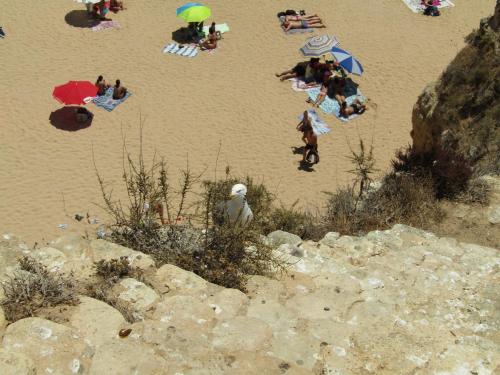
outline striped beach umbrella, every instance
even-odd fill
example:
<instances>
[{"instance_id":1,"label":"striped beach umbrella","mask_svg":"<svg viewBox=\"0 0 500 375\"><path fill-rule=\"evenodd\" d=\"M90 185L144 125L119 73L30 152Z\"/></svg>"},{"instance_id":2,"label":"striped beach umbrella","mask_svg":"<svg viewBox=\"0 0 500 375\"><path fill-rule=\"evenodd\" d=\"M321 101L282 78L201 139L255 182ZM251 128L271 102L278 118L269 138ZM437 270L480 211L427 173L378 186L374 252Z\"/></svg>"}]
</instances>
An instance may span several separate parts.
<instances>
[{"instance_id":1,"label":"striped beach umbrella","mask_svg":"<svg viewBox=\"0 0 500 375\"><path fill-rule=\"evenodd\" d=\"M177 16L187 22L201 22L205 20L211 16L211 10L206 6L202 5L198 3L187 3L177 9L176 12Z\"/></svg>"},{"instance_id":2,"label":"striped beach umbrella","mask_svg":"<svg viewBox=\"0 0 500 375\"><path fill-rule=\"evenodd\" d=\"M331 52L334 57L341 66L350 73L355 74L361 76L363 72L363 68L359 61L354 58L350 53L337 47L332 47Z\"/></svg>"},{"instance_id":3,"label":"striped beach umbrella","mask_svg":"<svg viewBox=\"0 0 500 375\"><path fill-rule=\"evenodd\" d=\"M334 37L327 35L323 35L317 36L308 39L306 43L300 50L304 56L319 57L328 53L331 52L332 48L338 44L338 40Z\"/></svg>"}]
</instances>

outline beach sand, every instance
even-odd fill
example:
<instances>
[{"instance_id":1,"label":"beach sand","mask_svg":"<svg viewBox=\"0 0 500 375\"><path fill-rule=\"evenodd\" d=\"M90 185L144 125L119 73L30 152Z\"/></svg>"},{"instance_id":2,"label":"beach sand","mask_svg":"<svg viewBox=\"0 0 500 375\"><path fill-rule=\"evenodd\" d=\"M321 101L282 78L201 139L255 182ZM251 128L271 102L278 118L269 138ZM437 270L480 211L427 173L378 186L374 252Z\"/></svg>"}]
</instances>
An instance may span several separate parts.
<instances>
[{"instance_id":1,"label":"beach sand","mask_svg":"<svg viewBox=\"0 0 500 375\"><path fill-rule=\"evenodd\" d=\"M96 164L106 182L115 187L116 197L124 197L120 179L122 172L122 134L126 137L129 151L138 152L140 117L144 120L143 139L145 159L150 161L155 153L166 158L174 182L189 158L190 168L212 178L220 144L219 176L228 164L236 175L249 174L259 181L264 181L283 203L290 204L299 199L300 206L320 209L326 198L322 194L350 181L349 145L356 149L359 136L369 144L372 140L380 174L388 168L394 151L410 142L411 114L413 104L427 83L436 79L464 44L464 38L494 7L495 0L455 0L456 7L444 9L441 17L433 18L412 13L400 0L331 0L272 2L265 0L205 1L212 8L214 21L229 23L230 29L214 54L202 53L193 59L161 54L161 48L171 40L171 33L184 24L174 16L180 1L125 1L128 9L111 17L121 24L121 29L96 32L69 24L66 19L80 19L85 7L70 0L30 1L1 1L0 24L8 35L0 44L0 233L12 232L31 242L48 240L65 232L81 232L85 227L71 218L75 213L90 214L105 222L106 216L97 205L102 202L92 160L93 149ZM297 169L300 156L292 154L292 147L301 145L300 136L295 129L298 115L306 108L306 94L292 91L290 82L278 82L273 73L288 69L304 59L297 50L311 34L285 35L279 28L275 14L284 7L319 14L328 27L314 34L330 33L338 37L341 47L353 53L363 64L366 73L361 77L353 77L366 97L372 101L368 113L348 123L342 123L332 116L320 115L333 130L319 139L321 161L310 173ZM96 115L90 127L77 131L65 131L51 125L48 117L62 106L51 97L54 86L73 80L95 80L100 73L110 82L118 78L134 94L110 114L90 104L86 107ZM58 229L60 222L70 225L66 230Z\"/></svg>"}]
</instances>

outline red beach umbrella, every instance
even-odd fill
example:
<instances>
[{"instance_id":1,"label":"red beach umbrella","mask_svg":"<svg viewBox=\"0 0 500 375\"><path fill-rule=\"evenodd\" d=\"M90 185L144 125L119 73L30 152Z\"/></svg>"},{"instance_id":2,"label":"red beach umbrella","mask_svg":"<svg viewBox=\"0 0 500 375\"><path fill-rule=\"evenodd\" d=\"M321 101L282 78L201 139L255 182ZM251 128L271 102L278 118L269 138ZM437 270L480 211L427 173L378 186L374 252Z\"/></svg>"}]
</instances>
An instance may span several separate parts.
<instances>
[{"instance_id":1,"label":"red beach umbrella","mask_svg":"<svg viewBox=\"0 0 500 375\"><path fill-rule=\"evenodd\" d=\"M61 103L67 105L80 105L88 103L90 99L96 96L98 90L96 86L92 83L88 81L69 81L68 83L55 87L53 91L53 97Z\"/></svg>"}]
</instances>

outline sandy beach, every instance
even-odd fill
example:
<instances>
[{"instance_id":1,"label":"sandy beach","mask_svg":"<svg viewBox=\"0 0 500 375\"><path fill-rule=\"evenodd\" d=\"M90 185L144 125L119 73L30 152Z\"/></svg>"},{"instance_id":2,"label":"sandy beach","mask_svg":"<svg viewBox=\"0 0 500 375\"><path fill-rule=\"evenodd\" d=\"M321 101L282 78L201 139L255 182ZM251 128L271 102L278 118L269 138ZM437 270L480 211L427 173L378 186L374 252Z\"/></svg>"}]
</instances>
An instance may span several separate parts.
<instances>
[{"instance_id":1,"label":"sandy beach","mask_svg":"<svg viewBox=\"0 0 500 375\"><path fill-rule=\"evenodd\" d=\"M116 197L123 196L121 189L123 133L132 154L138 151L140 117L145 120L143 134L146 161L156 154L166 158L173 179L177 180L187 160L194 171L207 170L206 177L211 179L220 145L219 174L228 164L235 175L249 174L259 181L264 181L283 203L290 204L298 199L301 207L321 207L326 192L350 181L349 145L356 148L359 136L369 144L372 138L379 171L387 170L394 151L410 142L411 110L418 96L428 82L435 80L464 44L464 38L494 7L495 0L455 0L456 7L444 9L441 16L434 18L412 13L400 0L319 0L312 2L293 0L283 2L230 0L208 1L215 22L226 22L230 28L214 54L202 53L191 59L161 53L162 47L171 41L173 31L184 25L174 14L181 1L124 0L127 10L111 16L122 28L94 32L73 22L85 12L83 5L67 0L16 2L1 0L0 24L8 35L0 43L0 233L12 232L31 242L48 240L63 233L58 224L68 223L67 232L81 232L85 227L72 219L75 213L89 213L103 221L107 219L96 203L102 203L92 160L93 149L96 164L105 180L116 188ZM353 77L371 103L369 111L352 121L344 124L331 115L320 114L333 131L319 138L321 161L310 173L298 169L300 156L293 154L292 147L301 146L300 135L295 129L298 115L307 108L305 93L292 91L290 82L279 82L274 73L288 69L304 59L298 50L310 36L325 33L337 36L341 47L349 51L362 62L365 72L362 77ZM95 114L91 126L78 131L65 131L52 126L48 117L62 106L52 96L53 87L71 80L94 80L100 74L113 83L118 77L133 95L111 113L90 104L86 107ZM284 8L300 9L319 14L328 27L311 34L284 35L275 15Z\"/></svg>"}]
</instances>

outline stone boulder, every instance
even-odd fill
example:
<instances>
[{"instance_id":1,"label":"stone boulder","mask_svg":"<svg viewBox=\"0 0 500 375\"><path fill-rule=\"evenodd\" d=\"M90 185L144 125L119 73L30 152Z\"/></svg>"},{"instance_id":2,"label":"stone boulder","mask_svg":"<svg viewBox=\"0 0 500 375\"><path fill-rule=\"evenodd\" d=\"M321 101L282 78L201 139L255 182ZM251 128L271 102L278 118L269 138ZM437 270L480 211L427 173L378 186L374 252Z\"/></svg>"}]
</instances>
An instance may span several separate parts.
<instances>
[{"instance_id":1,"label":"stone boulder","mask_svg":"<svg viewBox=\"0 0 500 375\"><path fill-rule=\"evenodd\" d=\"M33 362L36 368L36 373L73 374L85 373L89 366L93 353L91 349L77 332L63 325L39 318L27 318L18 321L8 326L3 339L3 350L17 354L22 354L30 358Z\"/></svg>"},{"instance_id":2,"label":"stone boulder","mask_svg":"<svg viewBox=\"0 0 500 375\"><path fill-rule=\"evenodd\" d=\"M139 320L144 319L147 313L152 311L160 298L158 294L151 288L145 284L133 278L124 278L113 287L113 294L117 296L118 301L122 303L129 308L133 312L134 318Z\"/></svg>"},{"instance_id":3,"label":"stone boulder","mask_svg":"<svg viewBox=\"0 0 500 375\"><path fill-rule=\"evenodd\" d=\"M126 257L132 266L144 271L149 271L154 268L155 264L151 256L145 254L101 239L99 239L90 241L90 249L91 247L94 263L103 260L108 261L112 259L118 259L122 257Z\"/></svg>"},{"instance_id":4,"label":"stone boulder","mask_svg":"<svg viewBox=\"0 0 500 375\"><path fill-rule=\"evenodd\" d=\"M5 375L36 375L37 373L36 367L31 359L23 354L18 352L11 352L4 350L0 349L0 374Z\"/></svg>"},{"instance_id":5,"label":"stone boulder","mask_svg":"<svg viewBox=\"0 0 500 375\"><path fill-rule=\"evenodd\" d=\"M269 340L272 336L272 332L269 326L261 320L248 317L237 317L227 321L218 322L213 331L213 345L215 349L226 351L253 351L261 348L265 348Z\"/></svg>"},{"instance_id":6,"label":"stone boulder","mask_svg":"<svg viewBox=\"0 0 500 375\"><path fill-rule=\"evenodd\" d=\"M266 238L268 244L273 247L277 247L281 245L286 244L294 246L298 246L303 240L297 235L286 232L279 230L273 232L268 234Z\"/></svg>"},{"instance_id":7,"label":"stone boulder","mask_svg":"<svg viewBox=\"0 0 500 375\"><path fill-rule=\"evenodd\" d=\"M162 295L167 293L174 294L178 293L187 294L199 294L205 291L209 284L207 281L193 273L170 264L165 264L157 270L153 278L153 283L156 290Z\"/></svg>"}]
</instances>

